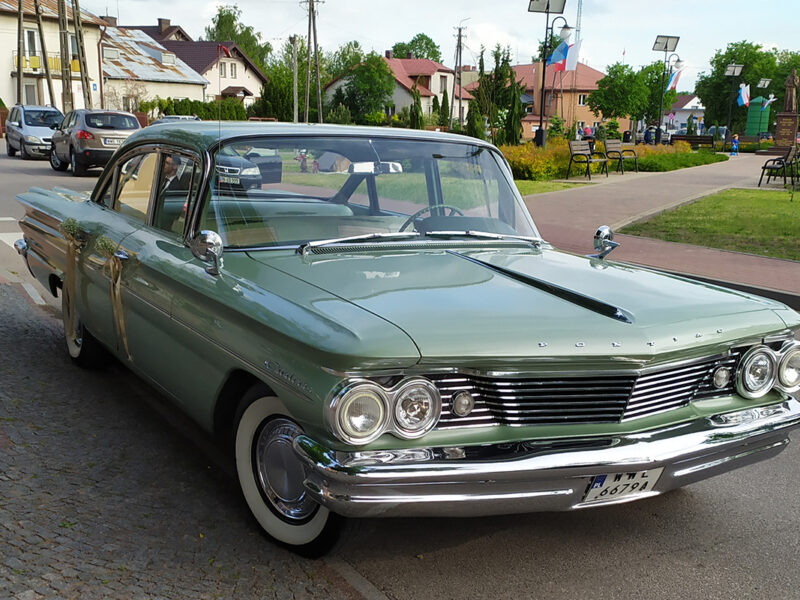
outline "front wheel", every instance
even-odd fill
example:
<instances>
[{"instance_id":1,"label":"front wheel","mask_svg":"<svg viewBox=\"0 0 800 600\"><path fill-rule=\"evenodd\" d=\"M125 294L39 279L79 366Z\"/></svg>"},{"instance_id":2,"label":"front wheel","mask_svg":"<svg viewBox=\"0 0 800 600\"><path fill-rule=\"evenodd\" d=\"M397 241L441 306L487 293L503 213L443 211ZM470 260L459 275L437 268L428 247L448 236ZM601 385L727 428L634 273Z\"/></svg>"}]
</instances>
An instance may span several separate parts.
<instances>
[{"instance_id":1,"label":"front wheel","mask_svg":"<svg viewBox=\"0 0 800 600\"><path fill-rule=\"evenodd\" d=\"M298 424L282 414L280 402L261 386L257 386L246 395L241 404L235 428L235 446L236 468L242 492L252 513L265 532L274 539L304 557L317 557L327 552L337 540L342 518L315 502L307 493L303 485L304 470L292 447L293 439L302 432Z\"/></svg>"},{"instance_id":2,"label":"front wheel","mask_svg":"<svg viewBox=\"0 0 800 600\"><path fill-rule=\"evenodd\" d=\"M63 161L58 157L56 153L55 146L51 146L49 160L50 164L53 170L58 171L65 171L69 165L64 161Z\"/></svg>"}]
</instances>

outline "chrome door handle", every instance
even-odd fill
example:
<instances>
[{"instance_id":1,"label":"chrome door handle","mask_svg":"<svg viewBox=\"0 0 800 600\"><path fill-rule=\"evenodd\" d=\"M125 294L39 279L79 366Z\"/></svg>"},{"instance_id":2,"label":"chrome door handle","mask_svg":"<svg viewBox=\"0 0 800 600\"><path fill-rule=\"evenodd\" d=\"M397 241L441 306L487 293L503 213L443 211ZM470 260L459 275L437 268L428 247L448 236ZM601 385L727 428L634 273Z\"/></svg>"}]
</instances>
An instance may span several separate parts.
<instances>
[{"instance_id":1,"label":"chrome door handle","mask_svg":"<svg viewBox=\"0 0 800 600\"><path fill-rule=\"evenodd\" d=\"M124 250L119 249L121 250L117 250L114 254L114 258L115 257L122 261L127 261L130 257L128 253Z\"/></svg>"}]
</instances>

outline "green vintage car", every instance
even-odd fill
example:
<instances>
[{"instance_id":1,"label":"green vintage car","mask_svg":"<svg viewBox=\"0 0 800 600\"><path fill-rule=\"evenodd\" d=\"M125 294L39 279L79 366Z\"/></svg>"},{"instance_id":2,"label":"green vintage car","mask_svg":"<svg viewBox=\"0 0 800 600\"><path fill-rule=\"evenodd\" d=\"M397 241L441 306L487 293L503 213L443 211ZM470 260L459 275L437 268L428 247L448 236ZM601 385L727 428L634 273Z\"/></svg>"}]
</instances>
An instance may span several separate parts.
<instances>
[{"instance_id":1,"label":"green vintage car","mask_svg":"<svg viewBox=\"0 0 800 600\"><path fill-rule=\"evenodd\" d=\"M243 496L261 527L276 540L308 555L327 549L344 516L464 516L579 509L650 497L778 454L800 422L800 403L791 395L800 388L800 315L774 301L610 261L605 256L614 245L610 231L598 229L595 256L561 253L542 240L515 187L506 161L493 145L463 136L427 132L314 125L186 123L152 126L133 134L116 153L89 198L66 190L33 189L17 198L26 207L18 249L34 276L62 300L67 350L79 366L99 366L111 354L160 390L210 432L231 443ZM271 177L252 188L241 180L260 168L244 157L281 157Z\"/></svg>"}]
</instances>

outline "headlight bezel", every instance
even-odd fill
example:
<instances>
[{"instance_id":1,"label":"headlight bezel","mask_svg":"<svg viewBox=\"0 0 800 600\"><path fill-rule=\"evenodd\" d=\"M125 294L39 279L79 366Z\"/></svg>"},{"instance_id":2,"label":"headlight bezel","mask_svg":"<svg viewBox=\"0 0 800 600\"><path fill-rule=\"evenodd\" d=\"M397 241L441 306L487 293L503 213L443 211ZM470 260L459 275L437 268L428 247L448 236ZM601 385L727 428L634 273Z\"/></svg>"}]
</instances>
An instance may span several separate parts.
<instances>
[{"instance_id":1,"label":"headlight bezel","mask_svg":"<svg viewBox=\"0 0 800 600\"><path fill-rule=\"evenodd\" d=\"M787 341L780 350L778 363L776 367L776 380L775 387L783 392L790 393L800 391L800 379L795 385L788 385L784 380L782 374L786 366L793 355L800 355L800 342L794 341Z\"/></svg>"},{"instance_id":2,"label":"headlight bezel","mask_svg":"<svg viewBox=\"0 0 800 600\"><path fill-rule=\"evenodd\" d=\"M764 345L756 345L749 350L741 357L736 374L736 390L742 396L748 399L757 399L763 397L774 388L777 380L777 374L779 357L774 350ZM771 370L770 375L765 384L754 390L749 389L746 383L746 372L749 367L759 355L765 356L769 362Z\"/></svg>"},{"instance_id":3,"label":"headlight bezel","mask_svg":"<svg viewBox=\"0 0 800 600\"><path fill-rule=\"evenodd\" d=\"M363 446L375 440L385 433L389 433L403 440L417 439L425 435L435 427L441 417L442 405L441 396L434 383L424 377L409 377L403 379L390 388L384 387L368 379L349 380L336 391L328 404L325 417L329 430L340 440L350 445ZM351 435L342 424L343 412L358 392L371 391L383 401L383 421L370 435L361 437ZM396 415L398 401L413 387L424 387L431 396L431 417L420 429L410 429L403 426Z\"/></svg>"},{"instance_id":4,"label":"headlight bezel","mask_svg":"<svg viewBox=\"0 0 800 600\"><path fill-rule=\"evenodd\" d=\"M43 140L40 138L36 136L30 135L25 135L23 140L27 143L32 144L43 144Z\"/></svg>"}]
</instances>

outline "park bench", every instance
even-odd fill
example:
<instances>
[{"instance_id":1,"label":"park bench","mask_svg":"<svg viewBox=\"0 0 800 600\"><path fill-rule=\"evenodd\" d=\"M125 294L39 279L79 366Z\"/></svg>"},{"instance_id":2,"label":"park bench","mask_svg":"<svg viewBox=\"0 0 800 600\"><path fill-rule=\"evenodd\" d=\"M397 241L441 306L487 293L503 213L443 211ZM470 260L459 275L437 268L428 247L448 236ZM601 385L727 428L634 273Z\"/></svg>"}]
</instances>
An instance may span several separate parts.
<instances>
[{"instance_id":1,"label":"park bench","mask_svg":"<svg viewBox=\"0 0 800 600\"><path fill-rule=\"evenodd\" d=\"M580 164L585 164L585 174L591 181L591 165L595 163L599 163L603 165L603 169L608 177L608 159L605 153L597 151L593 152L588 141L569 141L570 155L570 161L567 173L567 179L569 178L571 167L573 163ZM598 158L593 157L598 156Z\"/></svg>"},{"instance_id":2,"label":"park bench","mask_svg":"<svg viewBox=\"0 0 800 600\"><path fill-rule=\"evenodd\" d=\"M671 144L677 141L685 141L694 147L709 146L714 150L716 150L716 142L713 135L690 135L676 134L671 137Z\"/></svg>"},{"instance_id":3,"label":"park bench","mask_svg":"<svg viewBox=\"0 0 800 600\"><path fill-rule=\"evenodd\" d=\"M786 185L787 175L787 168L793 186L795 180L797 168L798 157L796 145L792 145L784 156L767 160L762 167L762 172L759 180L758 187L760 187L765 171L767 174L767 183L768 185L771 177L777 178L782 173L784 186Z\"/></svg>"},{"instance_id":4,"label":"park bench","mask_svg":"<svg viewBox=\"0 0 800 600\"><path fill-rule=\"evenodd\" d=\"M615 139L607 139L605 142L605 153L608 159L617 161L617 171L624 174L624 158L633 158L635 166L635 170L638 174L638 156L634 149L623 147L621 140Z\"/></svg>"}]
</instances>

